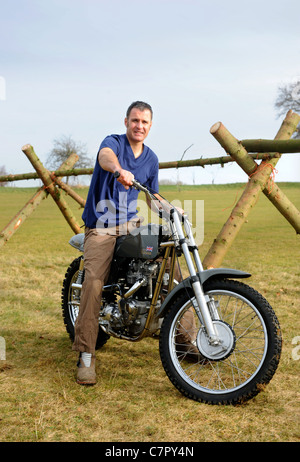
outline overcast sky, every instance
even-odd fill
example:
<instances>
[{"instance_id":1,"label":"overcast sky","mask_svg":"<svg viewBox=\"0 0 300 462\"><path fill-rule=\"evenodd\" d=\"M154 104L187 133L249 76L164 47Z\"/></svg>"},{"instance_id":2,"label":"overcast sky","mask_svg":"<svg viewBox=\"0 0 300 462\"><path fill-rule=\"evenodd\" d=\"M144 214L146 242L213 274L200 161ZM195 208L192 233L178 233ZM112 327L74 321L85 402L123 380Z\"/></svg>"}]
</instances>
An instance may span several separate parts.
<instances>
[{"instance_id":1,"label":"overcast sky","mask_svg":"<svg viewBox=\"0 0 300 462\"><path fill-rule=\"evenodd\" d=\"M125 132L124 119L127 107L133 100L145 100L152 105L154 112L153 126L146 142L157 154L161 161L179 160L187 147L194 145L185 153L185 159L223 155L223 150L209 132L211 125L220 120L236 138L273 138L280 126L282 119L278 119L274 107L279 85L294 80L300 76L300 0L273 1L199 0L104 0L1 0L0 20L0 123L1 131L0 166L4 165L8 173L31 172L33 168L21 150L24 144L31 143L42 162L46 160L54 139L66 135L87 145L89 155L95 158L100 143L107 134ZM245 182L247 178L240 168L232 165L223 167L210 167L161 171L160 177L202 184L209 183ZM277 164L276 181L300 181L300 154L286 154ZM15 182L19 186L39 185L37 182Z\"/></svg>"}]
</instances>

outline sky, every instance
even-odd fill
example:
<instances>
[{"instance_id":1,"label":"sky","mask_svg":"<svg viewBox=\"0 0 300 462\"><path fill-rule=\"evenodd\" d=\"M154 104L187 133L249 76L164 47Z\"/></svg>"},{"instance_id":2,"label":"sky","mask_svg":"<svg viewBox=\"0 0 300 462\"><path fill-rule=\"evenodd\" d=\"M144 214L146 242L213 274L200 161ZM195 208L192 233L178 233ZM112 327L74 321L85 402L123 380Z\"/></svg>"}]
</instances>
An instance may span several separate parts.
<instances>
[{"instance_id":1,"label":"sky","mask_svg":"<svg viewBox=\"0 0 300 462\"><path fill-rule=\"evenodd\" d=\"M220 120L237 139L261 138L273 139L284 118L278 118L274 105L280 85L293 81L300 77L300 0L273 1L201 0L83 0L1 0L0 27L0 165L6 168L7 173L25 173L35 171L21 148L28 143L32 145L41 161L45 163L55 139L66 136L86 145L89 157L95 159L102 138L113 133L125 133L124 120L127 107L136 99L150 103L154 110L153 125L146 142L162 161L180 160L186 148L184 160L220 156L226 153L210 133L211 126ZM199 184L247 182L247 176L237 165L227 164L224 168L215 167L160 170L160 178ZM278 161L275 181L300 181L300 154L286 154ZM37 181L14 182L14 186L40 186ZM81 177L82 183L90 177Z\"/></svg>"}]
</instances>

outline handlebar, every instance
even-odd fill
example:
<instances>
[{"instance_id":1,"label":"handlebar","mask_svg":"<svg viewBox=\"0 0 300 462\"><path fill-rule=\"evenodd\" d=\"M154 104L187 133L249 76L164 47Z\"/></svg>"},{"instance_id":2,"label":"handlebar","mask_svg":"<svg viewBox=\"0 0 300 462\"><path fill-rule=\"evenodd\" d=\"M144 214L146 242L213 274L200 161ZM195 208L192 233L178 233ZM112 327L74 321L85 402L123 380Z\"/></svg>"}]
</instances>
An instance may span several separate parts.
<instances>
[{"instance_id":1,"label":"handlebar","mask_svg":"<svg viewBox=\"0 0 300 462\"><path fill-rule=\"evenodd\" d=\"M138 182L137 180L133 179L132 182L132 186L135 188L144 192L152 199L159 199L156 197L154 195L146 186ZM182 214L166 200L167 199L161 198L168 203L171 207L167 215L169 217L171 212L172 213L176 210L177 214L183 223L187 217L183 214ZM161 207L163 208L159 210L157 206L159 216L162 218L164 214L164 207ZM116 179L120 176L120 173L117 171L113 174Z\"/></svg>"},{"instance_id":2,"label":"handlebar","mask_svg":"<svg viewBox=\"0 0 300 462\"><path fill-rule=\"evenodd\" d=\"M151 192L149 191L147 187L138 182L137 180L133 179L132 182L133 187L142 191L152 196ZM120 176L120 173L117 171L113 174L116 179Z\"/></svg>"}]
</instances>

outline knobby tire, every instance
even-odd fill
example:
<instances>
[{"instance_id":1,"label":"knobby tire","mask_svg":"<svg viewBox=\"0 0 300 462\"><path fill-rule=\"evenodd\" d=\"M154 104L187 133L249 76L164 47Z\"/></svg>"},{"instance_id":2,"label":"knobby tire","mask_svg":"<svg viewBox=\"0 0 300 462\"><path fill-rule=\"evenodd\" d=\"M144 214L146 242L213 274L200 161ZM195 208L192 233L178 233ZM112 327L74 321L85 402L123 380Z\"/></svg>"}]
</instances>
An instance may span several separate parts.
<instances>
[{"instance_id":1,"label":"knobby tire","mask_svg":"<svg viewBox=\"0 0 300 462\"><path fill-rule=\"evenodd\" d=\"M162 363L166 373L173 385L185 396L194 400L211 404L240 404L252 398L265 388L273 376L278 366L281 353L281 333L279 323L272 308L264 297L252 288L238 281L223 279L207 280L203 288L206 294L210 293L219 300L221 313L220 319L230 325L235 332L236 342L235 347L228 357L218 361L212 361L200 355L200 359L191 363L184 354L180 353L176 344L176 328L185 311L191 307L191 295L184 291L180 293L165 315L161 328L159 349ZM203 328L199 320L198 329ZM227 307L221 305L227 303Z\"/></svg>"}]
</instances>

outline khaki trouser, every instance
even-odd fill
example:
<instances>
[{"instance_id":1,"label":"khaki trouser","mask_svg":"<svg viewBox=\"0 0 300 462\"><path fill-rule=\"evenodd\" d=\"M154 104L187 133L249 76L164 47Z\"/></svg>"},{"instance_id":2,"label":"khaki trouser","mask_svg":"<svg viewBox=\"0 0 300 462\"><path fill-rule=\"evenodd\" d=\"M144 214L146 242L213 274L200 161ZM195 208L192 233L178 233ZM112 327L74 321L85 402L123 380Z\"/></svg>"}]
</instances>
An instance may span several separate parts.
<instances>
[{"instance_id":1,"label":"khaki trouser","mask_svg":"<svg viewBox=\"0 0 300 462\"><path fill-rule=\"evenodd\" d=\"M75 336L72 349L76 351L85 352L94 354L99 328L99 312L101 305L102 293L102 289L108 278L117 237L124 234L128 234L132 230L140 225L139 221L132 221L123 225L112 228L108 231L107 229L92 229L86 228L85 232L84 249L84 261L85 275L82 287L79 313L75 325ZM190 341L191 337L188 333L194 329L194 318L192 312L186 312L179 337L181 344ZM175 279L180 280L180 274L178 268L174 275Z\"/></svg>"}]
</instances>

